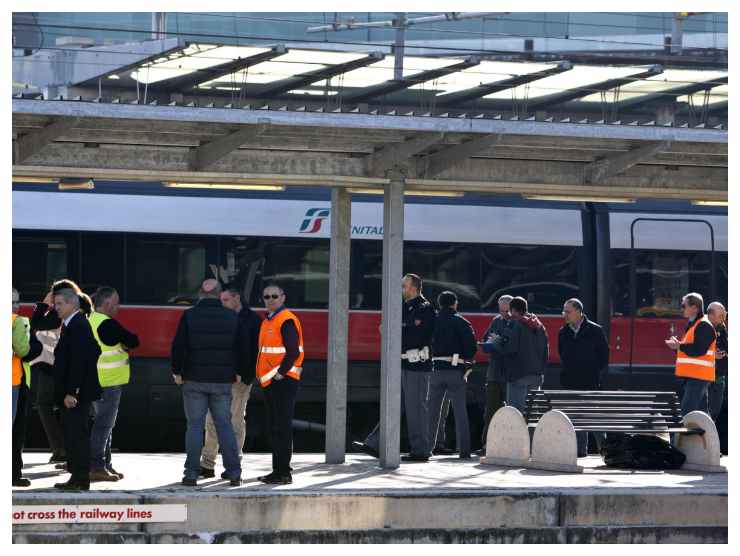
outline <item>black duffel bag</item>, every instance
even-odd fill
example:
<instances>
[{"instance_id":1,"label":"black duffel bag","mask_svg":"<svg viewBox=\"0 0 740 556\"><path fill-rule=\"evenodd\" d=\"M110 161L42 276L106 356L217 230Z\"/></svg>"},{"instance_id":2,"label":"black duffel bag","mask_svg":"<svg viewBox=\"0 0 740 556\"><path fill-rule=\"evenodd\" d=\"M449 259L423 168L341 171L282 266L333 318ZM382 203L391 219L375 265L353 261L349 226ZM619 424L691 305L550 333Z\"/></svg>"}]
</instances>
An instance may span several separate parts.
<instances>
[{"instance_id":1,"label":"black duffel bag","mask_svg":"<svg viewBox=\"0 0 740 556\"><path fill-rule=\"evenodd\" d=\"M606 465L610 467L650 470L668 470L681 468L686 458L684 454L675 448L668 442L656 436L645 434L638 434L632 435L621 433L608 433L601 446L601 454Z\"/></svg>"}]
</instances>

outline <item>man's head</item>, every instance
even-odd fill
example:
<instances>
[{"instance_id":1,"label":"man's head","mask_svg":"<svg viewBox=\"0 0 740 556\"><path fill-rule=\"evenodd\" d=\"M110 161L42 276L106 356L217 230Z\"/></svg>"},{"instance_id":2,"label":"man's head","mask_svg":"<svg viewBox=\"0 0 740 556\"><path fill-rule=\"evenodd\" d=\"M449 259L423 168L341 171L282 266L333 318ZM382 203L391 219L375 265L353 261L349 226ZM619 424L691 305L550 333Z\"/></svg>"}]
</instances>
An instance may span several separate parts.
<instances>
[{"instance_id":1,"label":"man's head","mask_svg":"<svg viewBox=\"0 0 740 556\"><path fill-rule=\"evenodd\" d=\"M575 325L580 322L583 316L583 304L578 298L570 298L564 304L563 311L563 315L566 323L569 324Z\"/></svg>"},{"instance_id":2,"label":"man's head","mask_svg":"<svg viewBox=\"0 0 740 556\"><path fill-rule=\"evenodd\" d=\"M113 318L117 316L120 305L120 298L116 289L108 286L100 286L94 294L95 306L95 311L101 313Z\"/></svg>"},{"instance_id":3,"label":"man's head","mask_svg":"<svg viewBox=\"0 0 740 556\"><path fill-rule=\"evenodd\" d=\"M220 295L221 302L223 306L234 311L239 312L242 308L241 297L239 289L235 284L227 284Z\"/></svg>"},{"instance_id":4,"label":"man's head","mask_svg":"<svg viewBox=\"0 0 740 556\"><path fill-rule=\"evenodd\" d=\"M263 300L266 308L269 312L273 312L282 306L285 301L285 294L282 288L278 284L270 283L263 290Z\"/></svg>"},{"instance_id":5,"label":"man's head","mask_svg":"<svg viewBox=\"0 0 740 556\"><path fill-rule=\"evenodd\" d=\"M513 298L511 295L501 295L498 300L498 306L500 315L504 318L509 318L510 304Z\"/></svg>"},{"instance_id":6,"label":"man's head","mask_svg":"<svg viewBox=\"0 0 740 556\"><path fill-rule=\"evenodd\" d=\"M438 304L441 310L447 308L457 311L458 303L458 299L455 293L448 291L444 291L439 294L437 300Z\"/></svg>"},{"instance_id":7,"label":"man's head","mask_svg":"<svg viewBox=\"0 0 740 556\"><path fill-rule=\"evenodd\" d=\"M12 290L12 312L13 314L17 314L19 310L20 306L20 298L19 293L17 289L13 287Z\"/></svg>"},{"instance_id":8,"label":"man's head","mask_svg":"<svg viewBox=\"0 0 740 556\"><path fill-rule=\"evenodd\" d=\"M703 298L700 293L693 292L687 294L682 298L681 307L685 318L692 320L704 314L704 303Z\"/></svg>"},{"instance_id":9,"label":"man's head","mask_svg":"<svg viewBox=\"0 0 740 556\"><path fill-rule=\"evenodd\" d=\"M80 298L78 292L71 288L64 288L54 292L54 307L60 319L64 320L67 318L80 308Z\"/></svg>"},{"instance_id":10,"label":"man's head","mask_svg":"<svg viewBox=\"0 0 740 556\"><path fill-rule=\"evenodd\" d=\"M71 289L78 293L82 291L80 287L73 281L65 278L54 282L51 289L52 293L55 294L59 291L65 289Z\"/></svg>"},{"instance_id":11,"label":"man's head","mask_svg":"<svg viewBox=\"0 0 740 556\"><path fill-rule=\"evenodd\" d=\"M404 300L410 300L419 296L422 292L422 281L421 277L415 274L406 274L402 280L402 292Z\"/></svg>"},{"instance_id":12,"label":"man's head","mask_svg":"<svg viewBox=\"0 0 740 556\"><path fill-rule=\"evenodd\" d=\"M205 279L202 283L199 293L199 298L202 299L209 298L214 299L212 298L219 299L222 290L220 282L215 279Z\"/></svg>"},{"instance_id":13,"label":"man's head","mask_svg":"<svg viewBox=\"0 0 740 556\"><path fill-rule=\"evenodd\" d=\"M510 311L513 316L522 316L528 312L528 306L527 301L522 297L518 296L511 299L510 304Z\"/></svg>"},{"instance_id":14,"label":"man's head","mask_svg":"<svg viewBox=\"0 0 740 556\"><path fill-rule=\"evenodd\" d=\"M726 318L726 310L723 304L716 301L709 304L707 308L707 314L709 319L713 326L717 326L717 325L725 322Z\"/></svg>"}]
</instances>

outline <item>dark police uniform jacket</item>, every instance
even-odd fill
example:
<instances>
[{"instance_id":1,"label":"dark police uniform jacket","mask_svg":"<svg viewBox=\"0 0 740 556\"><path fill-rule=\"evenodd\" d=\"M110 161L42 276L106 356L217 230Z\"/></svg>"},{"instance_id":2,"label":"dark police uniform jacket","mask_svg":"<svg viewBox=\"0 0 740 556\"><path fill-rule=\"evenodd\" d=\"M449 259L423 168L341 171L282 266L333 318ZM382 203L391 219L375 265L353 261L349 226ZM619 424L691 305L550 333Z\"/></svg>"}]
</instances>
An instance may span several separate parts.
<instances>
[{"instance_id":1,"label":"dark police uniform jacket","mask_svg":"<svg viewBox=\"0 0 740 556\"><path fill-rule=\"evenodd\" d=\"M477 350L477 345L474 331L470 322L457 312L449 308L442 308L439 312L435 322L433 345L434 357L450 357L457 353L459 357L459 364L453 367L451 362L439 361L434 362L435 369L456 369L464 373L468 366L463 364L463 360L471 361Z\"/></svg>"},{"instance_id":2,"label":"dark police uniform jacket","mask_svg":"<svg viewBox=\"0 0 740 556\"><path fill-rule=\"evenodd\" d=\"M432 368L432 344L436 313L431 303L421 295L403 303L402 328L402 352L412 349L421 349L428 345L430 351L428 360L423 362L411 363L406 360L402 360L402 368L409 370L430 372Z\"/></svg>"}]
</instances>

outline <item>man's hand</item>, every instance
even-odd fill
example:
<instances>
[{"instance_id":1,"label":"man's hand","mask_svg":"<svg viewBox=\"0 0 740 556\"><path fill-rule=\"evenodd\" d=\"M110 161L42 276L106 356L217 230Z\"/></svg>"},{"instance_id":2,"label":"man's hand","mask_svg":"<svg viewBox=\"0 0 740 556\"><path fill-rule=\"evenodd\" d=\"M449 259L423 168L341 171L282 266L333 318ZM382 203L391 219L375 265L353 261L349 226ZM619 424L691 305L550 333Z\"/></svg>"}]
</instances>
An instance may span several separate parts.
<instances>
[{"instance_id":1,"label":"man's hand","mask_svg":"<svg viewBox=\"0 0 740 556\"><path fill-rule=\"evenodd\" d=\"M727 358L727 352L722 350L718 350L715 355L716 359L724 359L726 356Z\"/></svg>"},{"instance_id":2,"label":"man's hand","mask_svg":"<svg viewBox=\"0 0 740 556\"><path fill-rule=\"evenodd\" d=\"M678 350L680 346L680 341L674 336L669 339L665 340L665 344L671 349L674 350Z\"/></svg>"},{"instance_id":3,"label":"man's hand","mask_svg":"<svg viewBox=\"0 0 740 556\"><path fill-rule=\"evenodd\" d=\"M49 306L53 307L54 303L53 299L53 295L51 291L49 291L43 300L43 303Z\"/></svg>"},{"instance_id":4,"label":"man's hand","mask_svg":"<svg viewBox=\"0 0 740 556\"><path fill-rule=\"evenodd\" d=\"M76 398L73 396L69 394L65 396L64 401L64 405L67 409L71 409L77 406L78 402Z\"/></svg>"},{"instance_id":5,"label":"man's hand","mask_svg":"<svg viewBox=\"0 0 740 556\"><path fill-rule=\"evenodd\" d=\"M272 378L277 381L284 379L283 378L285 377L279 373L275 373L277 374Z\"/></svg>"},{"instance_id":6,"label":"man's hand","mask_svg":"<svg viewBox=\"0 0 740 556\"><path fill-rule=\"evenodd\" d=\"M177 374L173 374L173 378L176 385L182 385L184 382L182 376L182 375Z\"/></svg>"}]
</instances>

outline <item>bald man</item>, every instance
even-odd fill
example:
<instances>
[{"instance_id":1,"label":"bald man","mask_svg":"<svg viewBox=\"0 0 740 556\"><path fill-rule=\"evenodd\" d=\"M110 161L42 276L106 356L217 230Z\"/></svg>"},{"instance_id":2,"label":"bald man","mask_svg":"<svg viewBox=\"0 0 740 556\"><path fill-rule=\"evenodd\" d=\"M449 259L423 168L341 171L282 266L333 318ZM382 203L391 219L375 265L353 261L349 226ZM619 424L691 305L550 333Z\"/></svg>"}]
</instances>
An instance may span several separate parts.
<instances>
[{"instance_id":1,"label":"bald man","mask_svg":"<svg viewBox=\"0 0 740 556\"><path fill-rule=\"evenodd\" d=\"M717 342L715 360L715 365L716 377L714 382L709 385L708 393L710 414L713 420L717 421L723 405L727 379L728 360L727 356L728 352L728 339L726 321L726 310L723 304L719 302L711 302L707 309L707 315L717 334Z\"/></svg>"},{"instance_id":2,"label":"bald man","mask_svg":"<svg viewBox=\"0 0 740 556\"><path fill-rule=\"evenodd\" d=\"M203 445L206 416L210 410L216 431L225 469L221 477L230 481L231 486L241 485L241 469L235 433L231 421L232 385L238 380L235 348L236 344L237 316L235 312L223 306L220 299L222 288L216 279L208 279L202 283L197 304L183 312L172 346L172 372L175 383L182 386L185 414L188 422L185 441L187 456L182 484L186 486L196 486L200 471L200 458Z\"/></svg>"}]
</instances>

